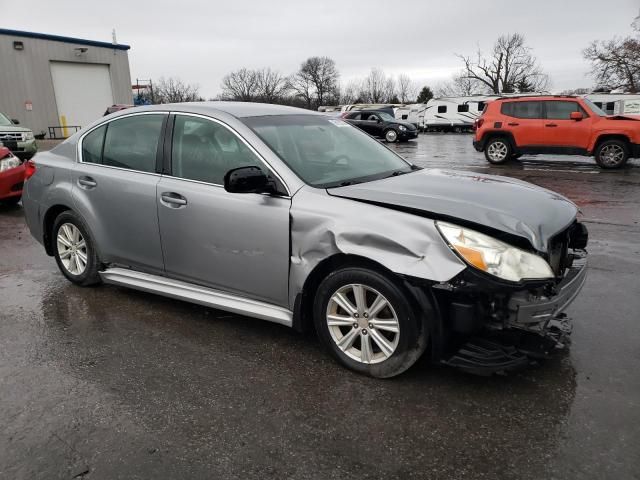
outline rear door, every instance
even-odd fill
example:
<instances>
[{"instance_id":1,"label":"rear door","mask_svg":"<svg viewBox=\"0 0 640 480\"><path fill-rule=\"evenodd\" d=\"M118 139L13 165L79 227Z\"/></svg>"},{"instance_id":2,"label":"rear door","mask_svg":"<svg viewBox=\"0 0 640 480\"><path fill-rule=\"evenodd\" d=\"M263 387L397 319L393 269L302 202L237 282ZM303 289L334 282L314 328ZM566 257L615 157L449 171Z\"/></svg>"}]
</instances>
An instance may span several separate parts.
<instances>
[{"instance_id":1,"label":"rear door","mask_svg":"<svg viewBox=\"0 0 640 480\"><path fill-rule=\"evenodd\" d=\"M288 307L288 280L290 235L289 224L290 198L258 194L228 193L223 186L224 175L231 169L243 166L258 166L266 173L271 172L266 164L244 140L222 123L206 117L177 113L172 125L171 160L171 175L164 175L158 184L157 197L159 224L167 276Z\"/></svg>"},{"instance_id":2,"label":"rear door","mask_svg":"<svg viewBox=\"0 0 640 480\"><path fill-rule=\"evenodd\" d=\"M569 100L551 100L545 102L545 119L544 123L545 137L547 144L561 149L586 149L588 146L591 128L593 119L582 108L577 101ZM580 112L584 115L582 120L572 120L570 116L572 112Z\"/></svg>"},{"instance_id":3,"label":"rear door","mask_svg":"<svg viewBox=\"0 0 640 480\"><path fill-rule=\"evenodd\" d=\"M539 101L504 101L501 106L501 113L504 117L502 128L512 133L518 147L531 147L545 145L543 126L543 102Z\"/></svg>"},{"instance_id":4,"label":"rear door","mask_svg":"<svg viewBox=\"0 0 640 480\"><path fill-rule=\"evenodd\" d=\"M167 115L163 113L140 113L119 118L92 130L81 139L79 164L72 172L72 190L76 208L87 224L96 241L102 261L132 267L144 271L163 272L163 260L158 229L158 218L156 200L156 186L159 180L158 163L161 158L161 137Z\"/></svg>"}]
</instances>

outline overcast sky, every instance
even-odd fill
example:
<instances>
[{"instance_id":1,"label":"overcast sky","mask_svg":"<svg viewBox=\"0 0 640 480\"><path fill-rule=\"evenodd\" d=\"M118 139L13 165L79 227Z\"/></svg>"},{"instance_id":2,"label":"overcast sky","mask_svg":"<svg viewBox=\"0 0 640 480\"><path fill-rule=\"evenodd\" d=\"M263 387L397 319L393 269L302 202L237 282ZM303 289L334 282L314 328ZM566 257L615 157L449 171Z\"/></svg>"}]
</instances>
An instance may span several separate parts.
<instances>
[{"instance_id":1,"label":"overcast sky","mask_svg":"<svg viewBox=\"0 0 640 480\"><path fill-rule=\"evenodd\" d=\"M208 98L219 94L221 78L228 72L243 67L271 67L285 74L294 72L305 58L315 55L329 56L336 61L344 83L354 78L365 76L372 67L379 67L391 74L407 73L419 83L434 86L446 80L461 67L455 53L473 53L478 46L488 50L499 34L518 32L524 34L543 68L551 77L553 91L593 85L580 51L591 41L631 33L630 24L640 12L640 0L469 0L444 1L420 0L290 0L227 0L223 1L157 0L152 2L111 0L50 1L0 0L0 27L106 41L111 41L111 30L116 28L118 42L128 44L132 79L174 76L199 85L201 94Z\"/></svg>"}]
</instances>

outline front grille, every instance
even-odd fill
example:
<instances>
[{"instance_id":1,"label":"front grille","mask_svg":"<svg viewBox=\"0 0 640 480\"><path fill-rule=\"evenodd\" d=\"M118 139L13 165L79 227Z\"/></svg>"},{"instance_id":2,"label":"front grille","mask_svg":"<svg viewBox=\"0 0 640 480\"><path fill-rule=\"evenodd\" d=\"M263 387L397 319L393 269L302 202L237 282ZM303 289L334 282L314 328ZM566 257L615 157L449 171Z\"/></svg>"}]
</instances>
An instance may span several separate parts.
<instances>
[{"instance_id":1,"label":"front grille","mask_svg":"<svg viewBox=\"0 0 640 480\"><path fill-rule=\"evenodd\" d=\"M0 142L5 141L23 141L23 133L19 132L0 132Z\"/></svg>"}]
</instances>

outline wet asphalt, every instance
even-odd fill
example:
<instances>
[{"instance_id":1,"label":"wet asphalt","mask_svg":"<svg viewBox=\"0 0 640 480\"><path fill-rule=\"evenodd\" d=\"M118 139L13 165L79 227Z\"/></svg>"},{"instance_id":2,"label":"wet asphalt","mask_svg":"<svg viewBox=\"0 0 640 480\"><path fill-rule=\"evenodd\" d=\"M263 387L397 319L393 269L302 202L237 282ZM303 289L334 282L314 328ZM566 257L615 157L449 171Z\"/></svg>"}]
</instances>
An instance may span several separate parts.
<instances>
[{"instance_id":1,"label":"wet asphalt","mask_svg":"<svg viewBox=\"0 0 640 480\"><path fill-rule=\"evenodd\" d=\"M602 172L590 158L530 156L503 167L490 166L472 149L470 135L431 134L394 148L421 166L459 169L516 177L563 193L578 204L590 231L590 275L582 293L567 312L574 320L573 346L568 354L510 377L479 378L422 361L400 377L386 381L361 377L342 368L325 355L314 336L303 336L281 326L117 287L78 288L67 282L26 228L21 207L0 207L0 479L171 479L194 478L265 479L397 478L462 479L639 479L640 467L640 162L634 161L622 171Z\"/></svg>"}]
</instances>

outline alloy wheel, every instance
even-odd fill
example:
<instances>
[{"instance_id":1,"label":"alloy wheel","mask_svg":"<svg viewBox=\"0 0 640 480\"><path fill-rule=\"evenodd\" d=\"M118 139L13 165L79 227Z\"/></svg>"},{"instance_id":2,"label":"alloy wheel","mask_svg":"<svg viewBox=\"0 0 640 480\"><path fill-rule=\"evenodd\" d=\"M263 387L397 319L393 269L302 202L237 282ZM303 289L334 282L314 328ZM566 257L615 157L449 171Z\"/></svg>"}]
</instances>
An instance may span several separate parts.
<instances>
[{"instance_id":1,"label":"alloy wheel","mask_svg":"<svg viewBox=\"0 0 640 480\"><path fill-rule=\"evenodd\" d=\"M396 312L390 302L377 290L362 284L349 284L340 288L330 297L326 312L326 320L331 337L339 349L346 355L352 359L365 364L373 364L383 362L393 355L397 347L400 336L400 326Z\"/></svg>"},{"instance_id":2,"label":"alloy wheel","mask_svg":"<svg viewBox=\"0 0 640 480\"><path fill-rule=\"evenodd\" d=\"M614 144L603 146L600 152L600 159L602 163L608 166L617 166L624 160L625 154L624 150L621 146Z\"/></svg>"},{"instance_id":3,"label":"alloy wheel","mask_svg":"<svg viewBox=\"0 0 640 480\"><path fill-rule=\"evenodd\" d=\"M490 144L487 149L487 154L492 160L496 162L500 162L504 160L507 156L508 152L508 147L505 142L499 141L495 141Z\"/></svg>"},{"instance_id":4,"label":"alloy wheel","mask_svg":"<svg viewBox=\"0 0 640 480\"><path fill-rule=\"evenodd\" d=\"M58 254L61 262L65 269L72 275L82 275L86 269L88 259L86 242L79 229L71 223L65 223L59 227L56 241Z\"/></svg>"}]
</instances>

